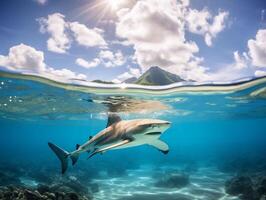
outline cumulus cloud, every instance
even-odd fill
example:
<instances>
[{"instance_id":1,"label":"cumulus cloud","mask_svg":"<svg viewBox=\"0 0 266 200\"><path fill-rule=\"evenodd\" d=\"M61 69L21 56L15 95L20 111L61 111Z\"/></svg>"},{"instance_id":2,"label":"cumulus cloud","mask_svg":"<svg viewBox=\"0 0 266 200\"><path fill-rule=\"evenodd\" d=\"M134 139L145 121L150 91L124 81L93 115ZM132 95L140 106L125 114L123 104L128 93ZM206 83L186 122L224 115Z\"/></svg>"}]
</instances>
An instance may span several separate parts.
<instances>
[{"instance_id":1,"label":"cumulus cloud","mask_svg":"<svg viewBox=\"0 0 266 200\"><path fill-rule=\"evenodd\" d=\"M40 32L43 33L47 33L51 36L50 37L47 41L47 46L48 50L53 52L60 53L65 53L67 49L71 48L70 47L70 43L71 43L69 36L68 37L66 30L67 32L68 23L64 21L65 16L60 13L55 13L53 14L47 16L49 17L45 18L42 18L38 19L38 20L40 24Z\"/></svg>"},{"instance_id":2,"label":"cumulus cloud","mask_svg":"<svg viewBox=\"0 0 266 200\"><path fill-rule=\"evenodd\" d=\"M117 78L112 80L112 81L116 83L120 83L126 80L127 79L134 77L138 78L141 74L141 73L140 69L136 68L133 68L129 67L129 71L127 72L125 72L117 76Z\"/></svg>"},{"instance_id":3,"label":"cumulus cloud","mask_svg":"<svg viewBox=\"0 0 266 200\"><path fill-rule=\"evenodd\" d=\"M260 67L266 67L266 29L259 29L256 35L255 41L254 39L250 39L248 42L249 54L252 60L252 64L255 66Z\"/></svg>"},{"instance_id":4,"label":"cumulus cloud","mask_svg":"<svg viewBox=\"0 0 266 200\"><path fill-rule=\"evenodd\" d=\"M70 30L74 33L74 37L75 39L78 43L79 44L83 46L90 47L99 46L103 47L107 46L107 44L104 39L102 35L103 31L102 29L96 28L91 29L84 25L77 22L71 22L70 24L69 22L70 28Z\"/></svg>"},{"instance_id":5,"label":"cumulus cloud","mask_svg":"<svg viewBox=\"0 0 266 200\"><path fill-rule=\"evenodd\" d=\"M113 67L120 66L124 64L125 64L126 60L126 59L121 51L119 50L115 52L113 52L109 50L101 50L98 56L102 63L107 67Z\"/></svg>"},{"instance_id":6,"label":"cumulus cloud","mask_svg":"<svg viewBox=\"0 0 266 200\"><path fill-rule=\"evenodd\" d=\"M64 68L62 69L55 69L46 65L44 61L44 55L42 51L37 50L34 48L30 46L24 44L20 44L10 48L7 56L1 55L0 56L0 66L1 66L10 70L22 73L26 73L35 74L51 78L56 78L56 79L60 78L65 79L86 79L86 76L83 74L78 74L70 70Z\"/></svg>"},{"instance_id":7,"label":"cumulus cloud","mask_svg":"<svg viewBox=\"0 0 266 200\"><path fill-rule=\"evenodd\" d=\"M122 74L121 73L118 77L117 76L118 80L122 81L127 79L133 77L132 74L128 73L130 72L126 72Z\"/></svg>"},{"instance_id":8,"label":"cumulus cloud","mask_svg":"<svg viewBox=\"0 0 266 200\"><path fill-rule=\"evenodd\" d=\"M247 54L247 53L244 52L242 55L242 57L237 50L236 52L235 50L234 55L235 67L238 69L242 69L248 67L249 58Z\"/></svg>"},{"instance_id":9,"label":"cumulus cloud","mask_svg":"<svg viewBox=\"0 0 266 200\"><path fill-rule=\"evenodd\" d=\"M63 78L64 79L79 79L86 80L87 78L87 76L83 74L74 72L70 70L65 68L59 69L55 69L51 67L46 67L48 68L44 71L43 75L46 77L49 77L53 79Z\"/></svg>"},{"instance_id":10,"label":"cumulus cloud","mask_svg":"<svg viewBox=\"0 0 266 200\"><path fill-rule=\"evenodd\" d=\"M77 58L76 60L76 64L85 68L92 68L97 66L101 63L100 59L96 58L95 58L90 62L87 61L81 58Z\"/></svg>"},{"instance_id":11,"label":"cumulus cloud","mask_svg":"<svg viewBox=\"0 0 266 200\"><path fill-rule=\"evenodd\" d=\"M114 59L114 55L113 52L112 52L108 50L102 50L101 52L100 50L99 57L103 59L113 60Z\"/></svg>"},{"instance_id":12,"label":"cumulus cloud","mask_svg":"<svg viewBox=\"0 0 266 200\"><path fill-rule=\"evenodd\" d=\"M210 81L222 81L220 82L229 81L236 81L243 78L250 77L254 75L254 69L250 67L241 68L237 68L236 65L236 63L229 63L231 64L227 64L221 67L217 70L209 73L209 78L205 80Z\"/></svg>"},{"instance_id":13,"label":"cumulus cloud","mask_svg":"<svg viewBox=\"0 0 266 200\"><path fill-rule=\"evenodd\" d=\"M249 39L247 43L247 52L240 53L236 50L233 55L234 57L234 62L226 66L220 67L222 68L218 71L210 75L211 79L214 80L222 80L220 81L228 80L239 79L238 78L254 76L265 76L266 74L266 29L259 29L257 32L255 39Z\"/></svg>"},{"instance_id":14,"label":"cumulus cloud","mask_svg":"<svg viewBox=\"0 0 266 200\"><path fill-rule=\"evenodd\" d=\"M72 41L71 38L75 41L80 45L88 47L93 47L98 46L103 48L108 46L103 37L103 30L98 28L94 28L90 29L85 25L78 22L69 22L65 20L65 16L60 13L55 13L50 15L46 18L42 17L37 20L40 25L40 33L48 33L50 36L47 42L47 46L48 50L53 52L60 53L65 53L71 46Z\"/></svg>"},{"instance_id":15,"label":"cumulus cloud","mask_svg":"<svg viewBox=\"0 0 266 200\"><path fill-rule=\"evenodd\" d=\"M112 82L117 83L121 83L126 80L133 77L133 75L132 74L128 72L125 72L117 76L117 78L113 79Z\"/></svg>"},{"instance_id":16,"label":"cumulus cloud","mask_svg":"<svg viewBox=\"0 0 266 200\"><path fill-rule=\"evenodd\" d=\"M202 66L203 59L194 55L200 51L196 43L191 41L187 41L185 37L185 27L184 12L186 11L187 1L183 1L183 3L177 2L173 0L167 0L163 1L157 0L140 0L130 9L128 8L122 9L117 12L118 17L118 21L116 24L116 35L132 44L135 51L134 56L142 69L142 71L146 71L150 67L156 65L166 69L167 70L180 75L184 78L197 80L204 79L207 75L205 74L206 68Z\"/></svg>"},{"instance_id":17,"label":"cumulus cloud","mask_svg":"<svg viewBox=\"0 0 266 200\"><path fill-rule=\"evenodd\" d=\"M136 68L129 68L129 71L132 76L137 78L141 76L141 72L140 69Z\"/></svg>"},{"instance_id":18,"label":"cumulus cloud","mask_svg":"<svg viewBox=\"0 0 266 200\"><path fill-rule=\"evenodd\" d=\"M0 65L5 67L11 70L28 71L32 71L36 72L45 70L44 56L43 52L37 50L32 47L28 46L24 44L20 44L10 48L7 56L0 55Z\"/></svg>"},{"instance_id":19,"label":"cumulus cloud","mask_svg":"<svg viewBox=\"0 0 266 200\"><path fill-rule=\"evenodd\" d=\"M126 63L127 57L126 58L120 50L115 51L115 52L108 50L101 50L98 54L98 56L91 61L88 61L81 58L77 58L76 60L76 64L83 67L88 68L96 67L97 66L101 64L105 66L106 67L114 67L121 66Z\"/></svg>"},{"instance_id":20,"label":"cumulus cloud","mask_svg":"<svg viewBox=\"0 0 266 200\"><path fill-rule=\"evenodd\" d=\"M188 9L188 10L185 17L189 31L196 34L203 35L205 39L205 43L209 46L213 45L212 44L212 41L217 35L219 33L225 28L225 22L229 15L229 12L219 11L218 15L217 15L213 17L209 11L205 8L204 9L200 11L195 9Z\"/></svg>"},{"instance_id":21,"label":"cumulus cloud","mask_svg":"<svg viewBox=\"0 0 266 200\"><path fill-rule=\"evenodd\" d=\"M255 76L260 76L265 75L266 67L266 29L259 29L256 34L256 35L255 39L249 39L247 43L248 51L249 52L243 52L241 57L238 53L234 53L235 62L235 66L236 68L240 68L245 67L250 69Z\"/></svg>"},{"instance_id":22,"label":"cumulus cloud","mask_svg":"<svg viewBox=\"0 0 266 200\"><path fill-rule=\"evenodd\" d=\"M255 74L256 77L266 76L266 71L258 70L256 70L254 74Z\"/></svg>"}]
</instances>

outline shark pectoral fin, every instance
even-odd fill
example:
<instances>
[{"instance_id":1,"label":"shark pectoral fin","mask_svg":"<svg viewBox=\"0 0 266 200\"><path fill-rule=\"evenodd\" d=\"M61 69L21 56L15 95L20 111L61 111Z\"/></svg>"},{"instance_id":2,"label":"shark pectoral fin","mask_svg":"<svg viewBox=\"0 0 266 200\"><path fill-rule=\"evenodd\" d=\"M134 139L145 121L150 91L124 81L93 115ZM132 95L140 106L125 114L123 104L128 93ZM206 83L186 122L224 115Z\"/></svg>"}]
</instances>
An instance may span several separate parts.
<instances>
[{"instance_id":1,"label":"shark pectoral fin","mask_svg":"<svg viewBox=\"0 0 266 200\"><path fill-rule=\"evenodd\" d=\"M100 149L97 149L94 151L92 153L89 157L90 158L96 154L99 153L103 153L107 151L108 150L124 145L132 141L128 139L124 140L122 140L122 141L111 145Z\"/></svg>"},{"instance_id":2,"label":"shark pectoral fin","mask_svg":"<svg viewBox=\"0 0 266 200\"><path fill-rule=\"evenodd\" d=\"M98 148L94 149L91 153L87 159L91 158L93 156L98 153ZM90 153L89 151L86 152Z\"/></svg>"},{"instance_id":3,"label":"shark pectoral fin","mask_svg":"<svg viewBox=\"0 0 266 200\"><path fill-rule=\"evenodd\" d=\"M148 143L150 145L154 147L163 153L166 154L169 152L169 146L164 142L158 139L159 140L154 140Z\"/></svg>"},{"instance_id":4,"label":"shark pectoral fin","mask_svg":"<svg viewBox=\"0 0 266 200\"><path fill-rule=\"evenodd\" d=\"M115 148L126 144L132 141L130 139L126 139L124 140L123 140L117 143L111 145L104 148L99 149L99 152L104 152L113 148Z\"/></svg>"}]
</instances>

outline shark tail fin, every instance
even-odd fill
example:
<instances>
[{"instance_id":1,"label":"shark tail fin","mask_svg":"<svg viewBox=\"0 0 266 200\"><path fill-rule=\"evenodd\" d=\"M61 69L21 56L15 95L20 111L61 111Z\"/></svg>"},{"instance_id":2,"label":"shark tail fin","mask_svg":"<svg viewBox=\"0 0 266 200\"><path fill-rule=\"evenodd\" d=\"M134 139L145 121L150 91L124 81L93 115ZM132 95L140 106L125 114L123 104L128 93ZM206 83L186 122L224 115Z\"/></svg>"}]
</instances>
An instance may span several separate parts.
<instances>
[{"instance_id":1,"label":"shark tail fin","mask_svg":"<svg viewBox=\"0 0 266 200\"><path fill-rule=\"evenodd\" d=\"M48 144L49 146L56 155L61 162L61 166L62 174L64 174L68 167L68 159L67 159L70 154L66 151L55 145L49 142Z\"/></svg>"},{"instance_id":2,"label":"shark tail fin","mask_svg":"<svg viewBox=\"0 0 266 200\"><path fill-rule=\"evenodd\" d=\"M78 160L79 156L79 154L77 153L72 153L71 152L70 157L72 161L72 165L75 165Z\"/></svg>"}]
</instances>

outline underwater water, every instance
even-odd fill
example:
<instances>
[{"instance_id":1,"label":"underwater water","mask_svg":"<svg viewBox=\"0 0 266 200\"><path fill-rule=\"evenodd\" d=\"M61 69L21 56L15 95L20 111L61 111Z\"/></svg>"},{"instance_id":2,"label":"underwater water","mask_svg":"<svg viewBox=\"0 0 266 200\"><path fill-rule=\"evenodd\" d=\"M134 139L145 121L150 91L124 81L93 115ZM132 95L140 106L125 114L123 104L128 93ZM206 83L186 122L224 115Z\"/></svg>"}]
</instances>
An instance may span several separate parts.
<instances>
[{"instance_id":1,"label":"underwater water","mask_svg":"<svg viewBox=\"0 0 266 200\"><path fill-rule=\"evenodd\" d=\"M33 191L38 190L42 196L42 187L51 192L76 193L68 199L127 200L194 200L201 199L205 200L262 199L266 194L266 128L266 78L236 84L222 84L216 87L209 84L202 86L193 85L159 89L149 88L131 89L124 86L118 89L99 87L89 88L76 84L62 84L45 80L39 80L6 74L0 74L0 187L10 185L17 187L27 188ZM171 127L161 135L161 139L169 145L170 151L165 155L149 145L107 151L102 155L98 154L88 159L88 154L83 153L74 167L69 163L69 170L62 176L59 161L46 143L51 142L70 152L76 149L76 144L82 144L106 127L107 117L110 112L118 114L123 120L149 118L171 121ZM56 196L49 199L61 199Z\"/></svg>"}]
</instances>

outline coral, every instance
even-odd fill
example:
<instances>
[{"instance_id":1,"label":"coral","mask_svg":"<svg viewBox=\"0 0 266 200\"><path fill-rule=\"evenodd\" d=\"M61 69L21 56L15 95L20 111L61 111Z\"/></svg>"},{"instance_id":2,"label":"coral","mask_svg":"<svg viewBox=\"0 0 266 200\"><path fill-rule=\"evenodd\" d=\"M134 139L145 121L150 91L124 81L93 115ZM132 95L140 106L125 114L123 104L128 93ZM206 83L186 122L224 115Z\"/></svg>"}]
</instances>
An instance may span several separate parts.
<instances>
[{"instance_id":1,"label":"coral","mask_svg":"<svg viewBox=\"0 0 266 200\"><path fill-rule=\"evenodd\" d=\"M47 186L43 185L39 186L37 190L33 190L25 188L15 187L11 186L7 187L0 187L0 199L3 200L60 200L91 200L92 198L93 197L87 195L87 196L79 194L74 192L66 191L64 191L66 192L53 190Z\"/></svg>"}]
</instances>

